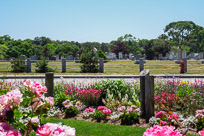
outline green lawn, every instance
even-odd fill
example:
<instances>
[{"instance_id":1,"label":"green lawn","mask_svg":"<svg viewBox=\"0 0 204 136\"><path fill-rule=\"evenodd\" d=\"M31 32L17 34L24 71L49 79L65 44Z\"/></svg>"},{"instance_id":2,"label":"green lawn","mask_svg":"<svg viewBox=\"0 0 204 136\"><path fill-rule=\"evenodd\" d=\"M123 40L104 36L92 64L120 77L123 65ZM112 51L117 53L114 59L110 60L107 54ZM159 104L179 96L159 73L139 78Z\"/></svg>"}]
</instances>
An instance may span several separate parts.
<instances>
[{"instance_id":1,"label":"green lawn","mask_svg":"<svg viewBox=\"0 0 204 136\"><path fill-rule=\"evenodd\" d=\"M147 128L137 127L124 126L114 125L102 123L91 122L78 120L66 119L65 119L47 118L46 121L47 122L57 123L62 122L67 125L76 129L76 135L79 136L142 136L146 129Z\"/></svg>"},{"instance_id":2,"label":"green lawn","mask_svg":"<svg viewBox=\"0 0 204 136\"><path fill-rule=\"evenodd\" d=\"M115 61L111 61L106 63L104 63L104 75L119 75L117 74L123 75L127 75L129 74L134 75L138 75L139 73L139 66L138 64L134 64L135 61L125 60L119 60ZM180 69L179 64L175 64L175 61L149 61L147 60L144 67L146 69L150 69L150 73L153 74L167 74L165 73L174 74L178 74L180 73ZM61 66L61 61L57 62L49 62L49 67L50 67L57 70L54 72L57 74L82 74L84 73L80 73L80 63L70 62L66 62L67 73L61 73L62 65ZM187 74L204 74L204 64L201 64L201 61L197 61L195 60L193 61L188 61L188 70ZM10 71L6 74L17 74L11 72L11 67L10 62L0 62L0 75L1 73L3 74L6 70ZM38 74L40 73L35 73L35 63L32 63L32 73L19 73L28 75L26 74L33 75ZM85 73L88 74L92 74L90 73ZM96 73L97 75L100 73Z\"/></svg>"},{"instance_id":3,"label":"green lawn","mask_svg":"<svg viewBox=\"0 0 204 136\"><path fill-rule=\"evenodd\" d=\"M79 120L67 119L48 118L47 118L44 119L46 120L42 119L43 123L49 122L53 123L57 123L61 122L71 127L76 129L76 135L79 136L143 136L144 131L145 133L146 128L139 127L125 126L119 125L115 125L103 123L92 122ZM194 136L196 135L187 134L187 136Z\"/></svg>"}]
</instances>

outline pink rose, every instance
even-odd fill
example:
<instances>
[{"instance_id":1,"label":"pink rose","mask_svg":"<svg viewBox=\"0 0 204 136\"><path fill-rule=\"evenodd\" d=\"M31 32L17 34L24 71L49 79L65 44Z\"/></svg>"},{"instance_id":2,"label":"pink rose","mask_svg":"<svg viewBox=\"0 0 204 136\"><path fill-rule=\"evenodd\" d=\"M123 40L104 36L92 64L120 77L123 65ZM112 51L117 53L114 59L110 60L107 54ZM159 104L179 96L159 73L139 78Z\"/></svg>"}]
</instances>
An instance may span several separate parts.
<instances>
[{"instance_id":1,"label":"pink rose","mask_svg":"<svg viewBox=\"0 0 204 136\"><path fill-rule=\"evenodd\" d=\"M49 126L45 124L45 125L42 126L38 128L36 132L36 136L50 136L50 135L52 131Z\"/></svg>"},{"instance_id":2,"label":"pink rose","mask_svg":"<svg viewBox=\"0 0 204 136\"><path fill-rule=\"evenodd\" d=\"M160 124L164 126L168 124L164 121L160 120Z\"/></svg>"},{"instance_id":3,"label":"pink rose","mask_svg":"<svg viewBox=\"0 0 204 136\"><path fill-rule=\"evenodd\" d=\"M52 97L48 97L44 99L47 101L47 102L51 107L54 106L54 98Z\"/></svg>"},{"instance_id":4,"label":"pink rose","mask_svg":"<svg viewBox=\"0 0 204 136\"><path fill-rule=\"evenodd\" d=\"M131 108L137 108L137 106L136 105L132 105Z\"/></svg>"},{"instance_id":5,"label":"pink rose","mask_svg":"<svg viewBox=\"0 0 204 136\"><path fill-rule=\"evenodd\" d=\"M103 113L106 114L111 114L111 110L109 109L105 109L107 110L103 110Z\"/></svg>"},{"instance_id":6,"label":"pink rose","mask_svg":"<svg viewBox=\"0 0 204 136\"><path fill-rule=\"evenodd\" d=\"M173 114L173 117L176 119L178 119L178 115L177 114Z\"/></svg>"},{"instance_id":7,"label":"pink rose","mask_svg":"<svg viewBox=\"0 0 204 136\"><path fill-rule=\"evenodd\" d=\"M108 109L107 107L103 106L98 106L97 110L98 110L102 111Z\"/></svg>"},{"instance_id":8,"label":"pink rose","mask_svg":"<svg viewBox=\"0 0 204 136\"><path fill-rule=\"evenodd\" d=\"M93 112L93 108L90 107L85 109L87 113L88 112Z\"/></svg>"},{"instance_id":9,"label":"pink rose","mask_svg":"<svg viewBox=\"0 0 204 136\"><path fill-rule=\"evenodd\" d=\"M14 129L15 130L11 130L7 131L8 132L4 135L6 136L21 136L21 133Z\"/></svg>"},{"instance_id":10,"label":"pink rose","mask_svg":"<svg viewBox=\"0 0 204 136\"><path fill-rule=\"evenodd\" d=\"M127 108L124 106L120 106L122 107L118 108L118 111L121 112L125 110Z\"/></svg>"},{"instance_id":11,"label":"pink rose","mask_svg":"<svg viewBox=\"0 0 204 136\"><path fill-rule=\"evenodd\" d=\"M9 124L5 122L1 122L0 125L0 131L7 131L14 129L13 126L12 126ZM1 129L2 129L3 130L1 130Z\"/></svg>"},{"instance_id":12,"label":"pink rose","mask_svg":"<svg viewBox=\"0 0 204 136\"><path fill-rule=\"evenodd\" d=\"M80 104L80 102L76 102L76 105L79 106Z\"/></svg>"},{"instance_id":13,"label":"pink rose","mask_svg":"<svg viewBox=\"0 0 204 136\"><path fill-rule=\"evenodd\" d=\"M29 80L27 80L23 83L26 83L24 84L28 86L31 85L31 81Z\"/></svg>"},{"instance_id":14,"label":"pink rose","mask_svg":"<svg viewBox=\"0 0 204 136\"><path fill-rule=\"evenodd\" d=\"M65 108L70 109L68 108L73 107L73 104L68 104L70 105L65 105Z\"/></svg>"},{"instance_id":15,"label":"pink rose","mask_svg":"<svg viewBox=\"0 0 204 136\"><path fill-rule=\"evenodd\" d=\"M130 109L127 109L127 113L129 113L133 111L132 108L128 108Z\"/></svg>"},{"instance_id":16,"label":"pink rose","mask_svg":"<svg viewBox=\"0 0 204 136\"><path fill-rule=\"evenodd\" d=\"M58 134L63 133L61 132L65 132L65 130L59 127L58 127L54 130L53 134L57 132L58 130Z\"/></svg>"},{"instance_id":17,"label":"pink rose","mask_svg":"<svg viewBox=\"0 0 204 136\"><path fill-rule=\"evenodd\" d=\"M70 100L68 99L66 100L61 104L65 105L69 104Z\"/></svg>"},{"instance_id":18,"label":"pink rose","mask_svg":"<svg viewBox=\"0 0 204 136\"><path fill-rule=\"evenodd\" d=\"M204 136L204 131L202 130L203 131L199 131L200 136Z\"/></svg>"},{"instance_id":19,"label":"pink rose","mask_svg":"<svg viewBox=\"0 0 204 136\"><path fill-rule=\"evenodd\" d=\"M162 118L163 117L165 112L163 111L161 111L155 114L156 119L157 118Z\"/></svg>"}]
</instances>

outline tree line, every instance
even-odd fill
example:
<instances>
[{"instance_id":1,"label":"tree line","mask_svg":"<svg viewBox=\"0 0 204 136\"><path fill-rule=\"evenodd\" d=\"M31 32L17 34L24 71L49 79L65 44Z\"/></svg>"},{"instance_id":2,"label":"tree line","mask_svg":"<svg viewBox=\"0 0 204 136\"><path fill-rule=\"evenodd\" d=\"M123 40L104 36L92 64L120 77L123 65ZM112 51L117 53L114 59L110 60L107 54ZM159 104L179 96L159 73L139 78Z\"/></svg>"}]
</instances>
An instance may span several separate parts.
<instances>
[{"instance_id":1,"label":"tree line","mask_svg":"<svg viewBox=\"0 0 204 136\"><path fill-rule=\"evenodd\" d=\"M117 39L112 41L109 43L89 42L81 43L73 41L68 41L52 40L48 37L43 36L41 37L36 37L33 39L28 39L22 40L20 39L16 40L12 39L9 35L0 36L0 59L16 58L21 55L28 57L35 55L40 59L44 57L50 57L53 55L65 56L70 55L76 57L78 53L80 55L85 48L91 48L95 47L98 50L105 52L114 52L117 56L119 52L123 52L124 54L133 53L134 55L139 54L145 54L147 57L147 59L154 59L159 57L159 53L164 55L171 50L177 51L178 47L180 47L188 53L193 52L204 52L204 28L198 25L191 21L178 21L176 22L172 22L165 26L164 33L160 35L155 39L141 39L137 38L130 34L126 34L122 36Z\"/></svg>"}]
</instances>

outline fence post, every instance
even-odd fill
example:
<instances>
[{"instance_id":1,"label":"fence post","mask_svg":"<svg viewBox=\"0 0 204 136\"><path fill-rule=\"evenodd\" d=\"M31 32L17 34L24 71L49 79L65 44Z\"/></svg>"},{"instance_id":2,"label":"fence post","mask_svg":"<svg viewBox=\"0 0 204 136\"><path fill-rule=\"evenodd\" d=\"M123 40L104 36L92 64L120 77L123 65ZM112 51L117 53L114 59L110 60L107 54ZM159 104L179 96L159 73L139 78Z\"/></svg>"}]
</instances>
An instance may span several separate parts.
<instances>
[{"instance_id":1,"label":"fence post","mask_svg":"<svg viewBox=\"0 0 204 136\"><path fill-rule=\"evenodd\" d=\"M100 58L99 65L99 73L104 73L104 59L102 58Z\"/></svg>"},{"instance_id":2,"label":"fence post","mask_svg":"<svg viewBox=\"0 0 204 136\"><path fill-rule=\"evenodd\" d=\"M184 64L184 72L187 73L187 58L183 58Z\"/></svg>"},{"instance_id":3,"label":"fence post","mask_svg":"<svg viewBox=\"0 0 204 136\"><path fill-rule=\"evenodd\" d=\"M143 118L145 117L145 76L148 75L149 75L149 70L147 69L148 70L144 70L140 72L140 104L141 104L140 109L141 113L140 111L140 117Z\"/></svg>"},{"instance_id":4,"label":"fence post","mask_svg":"<svg viewBox=\"0 0 204 136\"><path fill-rule=\"evenodd\" d=\"M64 57L62 60L62 73L65 72L66 72L66 61Z\"/></svg>"},{"instance_id":5,"label":"fence post","mask_svg":"<svg viewBox=\"0 0 204 136\"><path fill-rule=\"evenodd\" d=\"M31 59L29 58L27 58L27 71L28 73L31 72Z\"/></svg>"},{"instance_id":6,"label":"fence post","mask_svg":"<svg viewBox=\"0 0 204 136\"><path fill-rule=\"evenodd\" d=\"M147 123L149 123L149 119L153 116L154 116L154 77L152 76L146 75L145 78L145 112L146 118L145 118Z\"/></svg>"},{"instance_id":7,"label":"fence post","mask_svg":"<svg viewBox=\"0 0 204 136\"><path fill-rule=\"evenodd\" d=\"M142 58L141 57L139 62L140 72L144 70L144 59Z\"/></svg>"},{"instance_id":8,"label":"fence post","mask_svg":"<svg viewBox=\"0 0 204 136\"><path fill-rule=\"evenodd\" d=\"M54 84L53 86L54 82L54 73L52 72L46 72L45 75L45 84L47 88L47 91L46 96L52 96L53 98L53 88Z\"/></svg>"}]
</instances>

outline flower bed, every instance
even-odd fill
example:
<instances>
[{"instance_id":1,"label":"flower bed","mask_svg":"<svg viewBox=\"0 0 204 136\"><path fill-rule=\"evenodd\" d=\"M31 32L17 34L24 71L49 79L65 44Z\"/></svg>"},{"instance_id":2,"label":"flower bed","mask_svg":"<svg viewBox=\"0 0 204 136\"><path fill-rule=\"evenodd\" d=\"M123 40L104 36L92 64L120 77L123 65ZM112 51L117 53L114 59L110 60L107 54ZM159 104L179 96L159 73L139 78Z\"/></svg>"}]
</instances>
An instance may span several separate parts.
<instances>
[{"instance_id":1,"label":"flower bed","mask_svg":"<svg viewBox=\"0 0 204 136\"><path fill-rule=\"evenodd\" d=\"M124 125L136 125L140 123L141 127L140 110L140 104L139 99L140 93L139 80L133 80L129 82L122 80L112 80L102 81L84 86L80 82L80 87L75 84L66 83L62 83L54 86L54 97L45 97L46 87L34 81L27 80L15 89L1 89L0 104L0 120L3 120L10 124L13 128L11 130L23 135L28 134L42 135L41 133L52 135L56 135L60 133L62 135L75 135L75 129L59 124L41 124L41 117L75 118L79 116L85 120L90 120L100 122L105 122ZM155 117L150 118L149 125L153 127L149 129L143 135L155 135L158 133L169 135L179 135L186 134L187 130L194 131L198 134L202 135L204 126L204 95L203 97L204 89L204 84L201 80L194 83L184 82L177 80L170 80L156 79L155 86ZM8 88L12 88L11 84Z\"/></svg>"}]
</instances>

